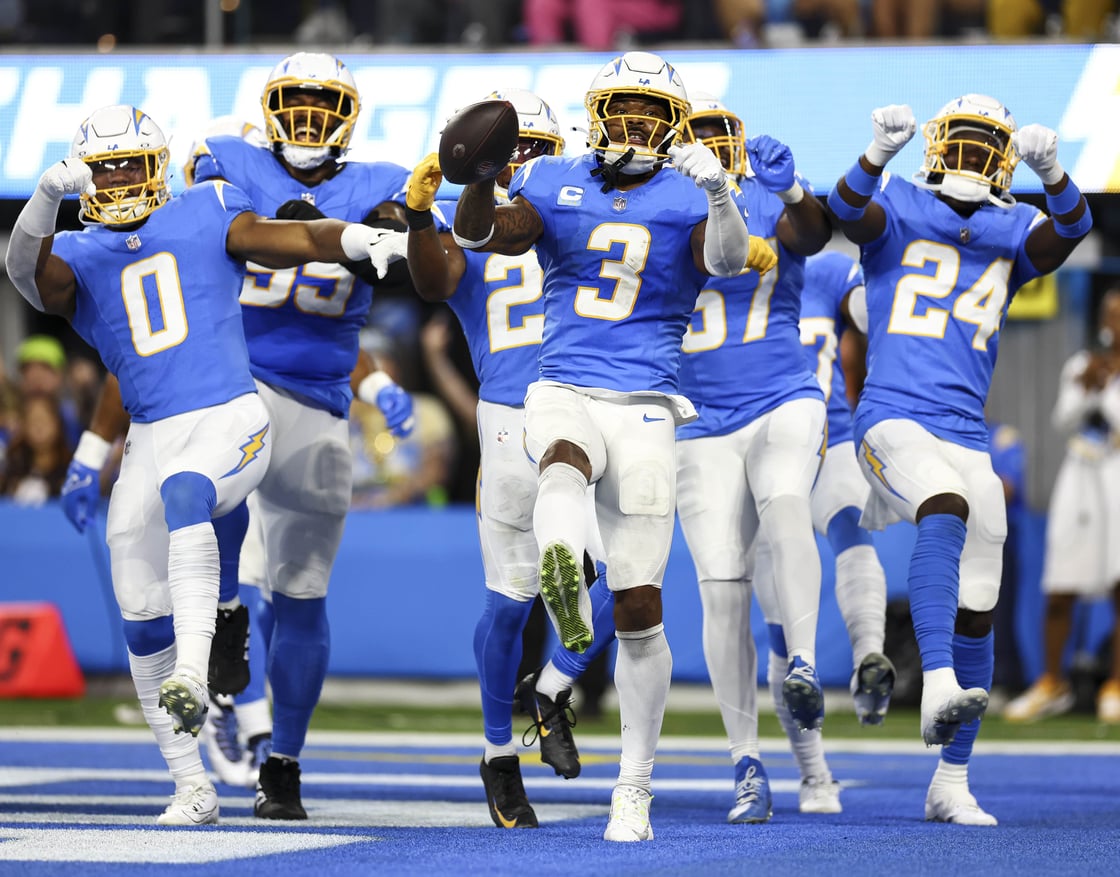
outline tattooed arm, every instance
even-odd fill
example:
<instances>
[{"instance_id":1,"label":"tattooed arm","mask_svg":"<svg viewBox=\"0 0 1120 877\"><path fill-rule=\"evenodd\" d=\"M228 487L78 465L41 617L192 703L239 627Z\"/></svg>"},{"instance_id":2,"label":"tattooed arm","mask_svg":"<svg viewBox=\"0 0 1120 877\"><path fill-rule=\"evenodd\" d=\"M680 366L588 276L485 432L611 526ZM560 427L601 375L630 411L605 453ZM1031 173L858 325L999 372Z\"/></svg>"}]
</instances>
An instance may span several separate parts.
<instances>
[{"instance_id":1,"label":"tattooed arm","mask_svg":"<svg viewBox=\"0 0 1120 877\"><path fill-rule=\"evenodd\" d=\"M534 207L519 195L511 203L495 206L493 180L466 186L459 200L455 216L453 233L456 242L463 248L513 255L524 253L537 241L544 229L543 222Z\"/></svg>"}]
</instances>

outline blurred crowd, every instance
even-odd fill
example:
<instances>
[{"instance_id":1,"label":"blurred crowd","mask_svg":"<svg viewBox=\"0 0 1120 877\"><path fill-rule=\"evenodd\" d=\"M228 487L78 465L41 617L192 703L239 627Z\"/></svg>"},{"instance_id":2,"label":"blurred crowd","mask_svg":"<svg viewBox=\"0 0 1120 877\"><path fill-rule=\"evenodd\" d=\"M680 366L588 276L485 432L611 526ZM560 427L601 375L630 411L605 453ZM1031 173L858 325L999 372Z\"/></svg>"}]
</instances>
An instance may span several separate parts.
<instances>
[{"instance_id":1,"label":"blurred crowd","mask_svg":"<svg viewBox=\"0 0 1120 877\"><path fill-rule=\"evenodd\" d=\"M595 50L609 50L670 41L719 42L745 48L823 40L1015 39L1042 35L1084 41L1113 41L1118 37L1116 0L378 0L207 0L22 0L0 0L0 41L23 44L80 45L110 50L118 45L192 44L241 44L280 41L354 47L458 44L466 48L575 46Z\"/></svg>"}]
</instances>

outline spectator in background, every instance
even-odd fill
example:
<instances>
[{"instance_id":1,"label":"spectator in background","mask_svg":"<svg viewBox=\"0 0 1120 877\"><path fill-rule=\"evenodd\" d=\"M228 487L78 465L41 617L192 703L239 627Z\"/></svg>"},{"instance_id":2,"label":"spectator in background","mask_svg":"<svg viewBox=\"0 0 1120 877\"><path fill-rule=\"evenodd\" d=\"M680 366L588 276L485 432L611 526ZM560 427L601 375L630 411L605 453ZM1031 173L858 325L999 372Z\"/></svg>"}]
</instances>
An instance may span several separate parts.
<instances>
[{"instance_id":1,"label":"spectator in background","mask_svg":"<svg viewBox=\"0 0 1120 877\"><path fill-rule=\"evenodd\" d=\"M1115 540L1120 528L1120 287L1104 293L1099 312L1099 348L1077 352L1063 367L1059 395L1051 418L1055 428L1070 435L1067 452L1051 494L1042 585L1046 598L1044 629L1044 672L1029 689L1008 705L1003 716L1011 721L1030 721L1067 712L1075 705L1074 693L1062 665L1073 624L1074 607L1079 599L1111 596L1120 611L1120 549ZM1109 676L1098 693L1098 719L1109 724L1120 724L1120 623L1113 634L1113 656Z\"/></svg>"},{"instance_id":2,"label":"spectator in background","mask_svg":"<svg viewBox=\"0 0 1120 877\"><path fill-rule=\"evenodd\" d=\"M674 34L681 25L684 14L680 0L524 0L523 15L529 43L535 46L567 43L569 30L577 43L590 50L605 51L633 42L635 38Z\"/></svg>"},{"instance_id":3,"label":"spectator in background","mask_svg":"<svg viewBox=\"0 0 1120 877\"><path fill-rule=\"evenodd\" d=\"M12 439L18 417L19 396L14 385L10 380L4 366L3 358L0 356L0 478L2 478L6 468L7 451Z\"/></svg>"},{"instance_id":4,"label":"spectator in background","mask_svg":"<svg viewBox=\"0 0 1120 877\"><path fill-rule=\"evenodd\" d=\"M17 387L22 397L44 396L56 402L63 420L65 436L70 446L75 447L83 429L77 409L72 400L65 397L65 383L66 357L62 344L57 338L47 335L30 335L17 348L16 356L19 372Z\"/></svg>"},{"instance_id":5,"label":"spectator in background","mask_svg":"<svg viewBox=\"0 0 1120 877\"><path fill-rule=\"evenodd\" d=\"M415 426L411 435L403 440L392 435L380 410L357 399L352 403L350 415L350 438L354 455L352 508L375 508L422 503L440 507L447 502L447 487L453 467L456 451L454 424L445 406L435 395L414 392L415 383L405 371L402 354L389 337L375 330L365 329L361 336L362 349L372 357L378 368L399 384L412 392Z\"/></svg>"},{"instance_id":6,"label":"spectator in background","mask_svg":"<svg viewBox=\"0 0 1120 877\"><path fill-rule=\"evenodd\" d=\"M65 479L72 448L67 439L58 400L48 395L32 395L25 397L19 411L18 425L7 452L7 462L2 482L2 493L19 504L37 506L59 496Z\"/></svg>"}]
</instances>

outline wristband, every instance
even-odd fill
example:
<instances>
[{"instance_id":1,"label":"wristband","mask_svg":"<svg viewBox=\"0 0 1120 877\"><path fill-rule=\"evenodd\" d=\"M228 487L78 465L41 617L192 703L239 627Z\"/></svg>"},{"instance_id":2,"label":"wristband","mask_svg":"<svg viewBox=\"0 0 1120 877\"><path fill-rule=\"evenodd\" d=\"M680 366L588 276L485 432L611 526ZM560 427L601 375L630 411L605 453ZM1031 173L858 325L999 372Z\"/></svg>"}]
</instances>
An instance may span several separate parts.
<instances>
[{"instance_id":1,"label":"wristband","mask_svg":"<svg viewBox=\"0 0 1120 877\"><path fill-rule=\"evenodd\" d=\"M406 221L409 229L419 231L434 224L434 219L431 209L417 210L406 205L405 210Z\"/></svg>"},{"instance_id":2,"label":"wristband","mask_svg":"<svg viewBox=\"0 0 1120 877\"><path fill-rule=\"evenodd\" d=\"M476 241L463 238L452 229L452 236L456 244L465 249L477 249L482 247L489 243L494 234L495 228L493 224L491 228L484 238Z\"/></svg>"},{"instance_id":3,"label":"wristband","mask_svg":"<svg viewBox=\"0 0 1120 877\"><path fill-rule=\"evenodd\" d=\"M99 472L104 466L111 448L110 442L88 429L81 434L78 445L73 455L73 460L82 465Z\"/></svg>"},{"instance_id":4,"label":"wristband","mask_svg":"<svg viewBox=\"0 0 1120 877\"><path fill-rule=\"evenodd\" d=\"M1091 213L1087 203L1086 208L1080 219L1071 224L1060 223L1056 219L1052 219L1055 231L1058 235L1064 238L1079 238L1085 235L1092 227L1093 223Z\"/></svg>"},{"instance_id":5,"label":"wristband","mask_svg":"<svg viewBox=\"0 0 1120 877\"><path fill-rule=\"evenodd\" d=\"M1063 215L1075 209L1080 202L1082 194L1073 181L1069 180L1066 186L1060 193L1054 194L1046 193L1045 198L1046 204L1052 216Z\"/></svg>"},{"instance_id":6,"label":"wristband","mask_svg":"<svg viewBox=\"0 0 1120 877\"><path fill-rule=\"evenodd\" d=\"M360 400L371 405L375 405L379 392L395 383L384 371L376 370L367 375L359 384L357 394Z\"/></svg>"},{"instance_id":7,"label":"wristband","mask_svg":"<svg viewBox=\"0 0 1120 877\"><path fill-rule=\"evenodd\" d=\"M853 222L859 220L864 214L866 210L866 205L857 207L851 205L841 197L837 186L830 191L826 203L840 222Z\"/></svg>"},{"instance_id":8,"label":"wristband","mask_svg":"<svg viewBox=\"0 0 1120 877\"><path fill-rule=\"evenodd\" d=\"M863 169L858 158L856 162L846 173L844 179L846 184L853 193L870 198L881 183L881 176L870 174Z\"/></svg>"},{"instance_id":9,"label":"wristband","mask_svg":"<svg viewBox=\"0 0 1120 877\"><path fill-rule=\"evenodd\" d=\"M804 190L800 183L795 181L794 185L786 190L776 193L778 198L784 203L788 205L793 205L801 202L804 197Z\"/></svg>"}]
</instances>

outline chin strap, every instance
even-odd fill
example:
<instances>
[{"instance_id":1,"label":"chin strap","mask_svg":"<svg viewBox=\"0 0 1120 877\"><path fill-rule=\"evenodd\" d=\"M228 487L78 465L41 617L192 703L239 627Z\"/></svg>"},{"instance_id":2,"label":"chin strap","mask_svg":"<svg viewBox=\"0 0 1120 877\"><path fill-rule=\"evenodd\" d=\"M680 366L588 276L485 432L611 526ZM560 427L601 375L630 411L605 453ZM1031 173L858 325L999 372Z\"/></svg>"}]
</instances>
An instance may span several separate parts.
<instances>
[{"instance_id":1,"label":"chin strap","mask_svg":"<svg viewBox=\"0 0 1120 877\"><path fill-rule=\"evenodd\" d=\"M622 168L632 160L635 154L635 149L631 147L614 161L608 162L601 158L599 166L591 171L591 176L601 176L604 181L600 192L605 193L617 186L618 180L622 173Z\"/></svg>"}]
</instances>

